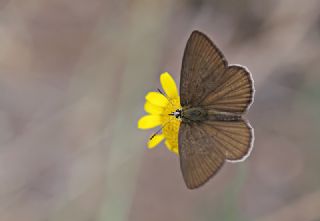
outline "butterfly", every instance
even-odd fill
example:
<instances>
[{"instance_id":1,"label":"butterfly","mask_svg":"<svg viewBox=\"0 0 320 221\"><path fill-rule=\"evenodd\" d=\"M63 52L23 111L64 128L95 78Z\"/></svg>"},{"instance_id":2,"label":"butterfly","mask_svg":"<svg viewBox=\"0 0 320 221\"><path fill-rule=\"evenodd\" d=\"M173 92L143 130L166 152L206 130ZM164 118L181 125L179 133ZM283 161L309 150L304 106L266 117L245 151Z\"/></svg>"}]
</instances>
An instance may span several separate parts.
<instances>
[{"instance_id":1,"label":"butterfly","mask_svg":"<svg viewBox=\"0 0 320 221\"><path fill-rule=\"evenodd\" d=\"M193 31L187 42L183 57L182 63L180 83L180 102L182 108L172 113L176 118L181 120L178 137L178 144L181 170L186 186L190 189L194 189L206 183L209 179L215 175L226 161L235 162L244 160L249 154L253 145L254 135L253 130L248 121L243 118L243 116L253 102L254 92L253 80L250 73L247 68L239 65L229 65L223 54L209 38L204 34L198 31Z\"/></svg>"}]
</instances>

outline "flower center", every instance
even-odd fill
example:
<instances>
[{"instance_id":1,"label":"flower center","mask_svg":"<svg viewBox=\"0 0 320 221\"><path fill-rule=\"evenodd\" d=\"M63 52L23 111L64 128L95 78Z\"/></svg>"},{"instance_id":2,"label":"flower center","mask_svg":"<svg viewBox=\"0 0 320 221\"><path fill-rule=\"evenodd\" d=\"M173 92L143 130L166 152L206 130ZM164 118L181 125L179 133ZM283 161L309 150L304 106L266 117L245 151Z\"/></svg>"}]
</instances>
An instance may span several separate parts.
<instances>
[{"instance_id":1,"label":"flower center","mask_svg":"<svg viewBox=\"0 0 320 221\"><path fill-rule=\"evenodd\" d=\"M175 111L181 109L180 103L180 99L178 98L168 98L169 101L167 106L164 109L162 117L162 125L164 126L162 130L163 133L166 138L168 144L172 150L178 150L178 133L180 125L181 120L174 115L173 117L172 114L173 113L177 112Z\"/></svg>"}]
</instances>

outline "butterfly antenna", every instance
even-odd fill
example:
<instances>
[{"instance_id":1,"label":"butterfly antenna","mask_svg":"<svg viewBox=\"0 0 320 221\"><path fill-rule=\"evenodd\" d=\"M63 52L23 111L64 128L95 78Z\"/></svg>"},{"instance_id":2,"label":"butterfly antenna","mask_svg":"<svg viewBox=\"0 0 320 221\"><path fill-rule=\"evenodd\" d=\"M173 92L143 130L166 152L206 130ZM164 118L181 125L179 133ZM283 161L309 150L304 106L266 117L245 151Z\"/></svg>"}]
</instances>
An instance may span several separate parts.
<instances>
[{"instance_id":1,"label":"butterfly antenna","mask_svg":"<svg viewBox=\"0 0 320 221\"><path fill-rule=\"evenodd\" d=\"M162 127L154 133L149 139L150 140L151 140L161 131L163 127Z\"/></svg>"},{"instance_id":2,"label":"butterfly antenna","mask_svg":"<svg viewBox=\"0 0 320 221\"><path fill-rule=\"evenodd\" d=\"M169 97L164 94L161 90L162 89L157 88L158 92L165 96L171 105L174 106L170 99L169 98Z\"/></svg>"},{"instance_id":3,"label":"butterfly antenna","mask_svg":"<svg viewBox=\"0 0 320 221\"><path fill-rule=\"evenodd\" d=\"M165 96L163 92L162 93L161 89L157 88L158 92Z\"/></svg>"},{"instance_id":4,"label":"butterfly antenna","mask_svg":"<svg viewBox=\"0 0 320 221\"><path fill-rule=\"evenodd\" d=\"M152 135L149 139L150 140L151 140L158 134L159 134L160 131L170 122L175 118L172 118L170 119L162 125L160 129L159 129L153 134Z\"/></svg>"}]
</instances>

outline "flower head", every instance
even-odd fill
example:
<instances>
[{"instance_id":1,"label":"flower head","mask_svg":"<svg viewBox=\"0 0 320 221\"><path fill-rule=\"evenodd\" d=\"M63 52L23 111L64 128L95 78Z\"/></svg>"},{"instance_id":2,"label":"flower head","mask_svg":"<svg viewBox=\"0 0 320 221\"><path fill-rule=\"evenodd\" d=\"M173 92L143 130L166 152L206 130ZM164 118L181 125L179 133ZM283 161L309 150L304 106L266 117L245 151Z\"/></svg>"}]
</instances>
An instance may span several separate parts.
<instances>
[{"instance_id":1,"label":"flower head","mask_svg":"<svg viewBox=\"0 0 320 221\"><path fill-rule=\"evenodd\" d=\"M151 137L148 142L148 148L153 148L158 145L161 141L165 140L165 144L169 150L173 152L178 154L178 133L180 124L180 120L170 114L181 108L180 102L180 98L178 92L176 84L172 77L169 73L166 72L160 75L160 81L165 94L158 92L149 92L146 96L146 102L144 108L148 115L141 117L138 122L138 129L149 129L160 126L162 129L162 133L156 134Z\"/></svg>"}]
</instances>

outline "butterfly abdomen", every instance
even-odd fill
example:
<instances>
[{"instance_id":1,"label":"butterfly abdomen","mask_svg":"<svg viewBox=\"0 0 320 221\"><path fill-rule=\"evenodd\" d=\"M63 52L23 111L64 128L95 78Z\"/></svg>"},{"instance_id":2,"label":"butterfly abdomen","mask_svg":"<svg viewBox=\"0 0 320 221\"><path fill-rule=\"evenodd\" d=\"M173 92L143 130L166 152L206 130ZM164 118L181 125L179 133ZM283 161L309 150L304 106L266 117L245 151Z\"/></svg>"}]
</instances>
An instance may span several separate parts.
<instances>
[{"instance_id":1,"label":"butterfly abdomen","mask_svg":"<svg viewBox=\"0 0 320 221\"><path fill-rule=\"evenodd\" d=\"M208 120L217 121L238 121L242 119L242 115L239 113L223 112L225 111L218 111L214 109L207 109L208 116Z\"/></svg>"},{"instance_id":2,"label":"butterfly abdomen","mask_svg":"<svg viewBox=\"0 0 320 221\"><path fill-rule=\"evenodd\" d=\"M209 120L222 121L237 121L241 120L242 116L241 118L241 115L234 115L218 114L213 114L215 115L210 115L209 118Z\"/></svg>"},{"instance_id":3,"label":"butterfly abdomen","mask_svg":"<svg viewBox=\"0 0 320 221\"><path fill-rule=\"evenodd\" d=\"M222 112L211 110L207 110L203 108L199 107L194 107L190 108L186 108L182 110L182 120L186 122L199 122L208 120L221 121L237 121L241 120L242 116L237 114L226 112Z\"/></svg>"}]
</instances>

